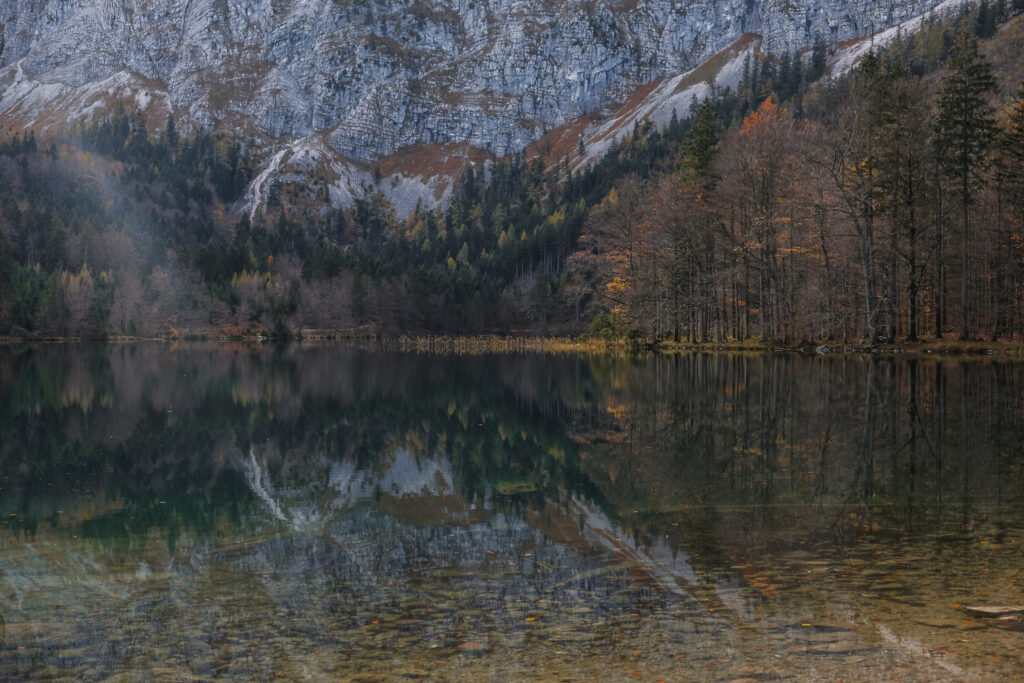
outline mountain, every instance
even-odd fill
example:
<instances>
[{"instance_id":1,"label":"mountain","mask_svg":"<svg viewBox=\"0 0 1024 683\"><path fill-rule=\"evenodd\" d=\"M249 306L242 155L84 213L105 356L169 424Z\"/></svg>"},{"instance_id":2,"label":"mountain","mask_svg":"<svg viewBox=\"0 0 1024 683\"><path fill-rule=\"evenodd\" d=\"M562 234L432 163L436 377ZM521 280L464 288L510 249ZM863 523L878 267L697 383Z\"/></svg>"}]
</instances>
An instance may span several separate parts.
<instances>
[{"instance_id":1,"label":"mountain","mask_svg":"<svg viewBox=\"0 0 1024 683\"><path fill-rule=\"evenodd\" d=\"M613 125L600 122L626 103L635 105L652 93L662 98L684 92L681 81L712 57L734 66L724 84L735 84L738 62L717 56L724 50L734 57L755 48L771 53L808 48L817 38L836 46L916 17L940 4L934 0L820 0L800 5L780 0L570 0L566 2L507 0L373 0L146 0L13 0L0 9L0 127L17 130L55 131L126 102L159 126L172 113L182 125L227 130L247 142L264 167L245 197L256 208L278 175L319 175L332 205L347 206L376 183L404 215L418 202L429 208L445 201L452 176L467 163L519 152L559 127L589 126L594 140L609 139ZM669 118L669 108L662 106L659 120Z\"/></svg>"}]
</instances>

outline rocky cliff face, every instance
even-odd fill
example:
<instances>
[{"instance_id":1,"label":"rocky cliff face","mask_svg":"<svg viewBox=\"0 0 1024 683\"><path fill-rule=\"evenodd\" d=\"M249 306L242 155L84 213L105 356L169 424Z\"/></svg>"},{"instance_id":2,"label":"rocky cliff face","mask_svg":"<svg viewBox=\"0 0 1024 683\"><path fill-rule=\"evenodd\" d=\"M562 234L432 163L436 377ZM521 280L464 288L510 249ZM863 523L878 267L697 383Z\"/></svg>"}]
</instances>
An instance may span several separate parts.
<instances>
[{"instance_id":1,"label":"rocky cliff face","mask_svg":"<svg viewBox=\"0 0 1024 683\"><path fill-rule=\"evenodd\" d=\"M688 70L748 32L761 33L765 50L808 46L818 34L833 42L867 34L931 9L937 0L815 0L803 4L782 0L266 0L7 0L0 11L0 115L21 107L22 121L47 109L47 104L76 92L81 102L60 115L72 118L96 111L98 83L130 80L147 107L156 99L197 124L235 126L273 140L285 136L300 138L319 131L332 150L355 160L372 161L415 144L467 143L499 156L525 148L548 130L629 95L640 84Z\"/></svg>"}]
</instances>

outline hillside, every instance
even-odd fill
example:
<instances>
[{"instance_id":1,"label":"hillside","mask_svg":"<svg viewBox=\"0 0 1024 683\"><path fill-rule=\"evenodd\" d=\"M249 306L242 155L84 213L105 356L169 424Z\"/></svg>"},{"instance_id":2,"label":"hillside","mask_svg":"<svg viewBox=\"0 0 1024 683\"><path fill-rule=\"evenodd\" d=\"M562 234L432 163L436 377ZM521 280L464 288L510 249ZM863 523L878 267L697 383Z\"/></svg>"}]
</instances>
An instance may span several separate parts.
<instances>
[{"instance_id":1,"label":"hillside","mask_svg":"<svg viewBox=\"0 0 1024 683\"><path fill-rule=\"evenodd\" d=\"M966 319L973 335L1014 336L1021 327L1017 176L1014 92L1005 84L1021 81L1017 7L953 3L877 37L769 53L765 36L742 35L695 70L651 81L614 108L575 119L513 155L499 156L464 143L414 145L373 162L353 162L337 151L325 131L273 149L230 131L207 131L166 111L161 118L137 101L98 104L93 117L50 132L10 134L0 153L0 333L35 336L435 333L581 333L700 339L798 338L880 339L951 332ZM997 110L971 181L966 213L953 209L961 204L940 128L942 92L965 36L978 37L1001 87L984 95ZM961 216L980 228L965 248Z\"/></svg>"},{"instance_id":2,"label":"hillside","mask_svg":"<svg viewBox=\"0 0 1024 683\"><path fill-rule=\"evenodd\" d=\"M816 38L835 45L915 17L938 3L934 0L817 1L799 6L775 1L573 0L569 2L379 0L369 4L330 0L223 0L168 0L108 3L97 0L47 0L5 3L0 15L0 127L44 136L123 107L141 109L150 129L160 128L171 113L184 131L200 128L230 134L246 144L258 167L275 174L282 157L318 161L332 206L351 207L367 177L403 150L419 149L441 163L451 146L463 147L471 157L503 157L522 150L554 129L584 117L606 117L654 81L678 79L748 33L760 35L767 53L809 48ZM404 216L420 200L431 206L451 184L451 176L414 168L402 173L395 192L382 187ZM254 187L246 199L260 198L261 190Z\"/></svg>"}]
</instances>

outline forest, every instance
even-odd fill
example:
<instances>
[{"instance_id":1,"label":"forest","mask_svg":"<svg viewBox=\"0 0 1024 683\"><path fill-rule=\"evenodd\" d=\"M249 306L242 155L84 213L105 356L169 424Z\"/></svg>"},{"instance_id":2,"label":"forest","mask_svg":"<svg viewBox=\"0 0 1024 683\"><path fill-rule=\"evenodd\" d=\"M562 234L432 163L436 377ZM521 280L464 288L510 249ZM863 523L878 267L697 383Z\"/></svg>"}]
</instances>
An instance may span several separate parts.
<instances>
[{"instance_id":1,"label":"forest","mask_svg":"<svg viewBox=\"0 0 1024 683\"><path fill-rule=\"evenodd\" d=\"M25 338L341 334L566 334L654 341L819 340L872 343L938 338L1020 340L1024 333L1024 68L1021 58L1024 2L983 3L952 16L927 20L921 30L868 54L852 72L838 79L824 78L828 47L821 40L809 51L748 60L737 89L720 89L661 129L639 124L602 159L577 172L567 158L520 154L464 171L445 209L397 217L378 187L345 210L330 209L325 199L304 202L302 182L274 183L266 204L252 218L237 208L256 167L247 142L221 130L179 132L174 117L152 130L138 113L124 109L50 137L0 133L0 336Z\"/></svg>"}]
</instances>

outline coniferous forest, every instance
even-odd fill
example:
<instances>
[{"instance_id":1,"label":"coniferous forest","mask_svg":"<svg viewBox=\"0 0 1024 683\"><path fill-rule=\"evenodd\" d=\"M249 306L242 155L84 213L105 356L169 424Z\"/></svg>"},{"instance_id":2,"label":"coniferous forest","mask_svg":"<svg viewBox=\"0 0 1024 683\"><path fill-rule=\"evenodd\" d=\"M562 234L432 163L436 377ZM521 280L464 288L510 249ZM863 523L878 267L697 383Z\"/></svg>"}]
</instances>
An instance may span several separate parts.
<instances>
[{"instance_id":1,"label":"coniferous forest","mask_svg":"<svg viewBox=\"0 0 1024 683\"><path fill-rule=\"evenodd\" d=\"M326 202L292 202L295 186L276 183L254 218L236 208L257 168L246 142L222 131L179 131L173 116L154 130L137 112L122 110L42 140L30 134L7 134L0 146L0 335L20 337L101 337L123 335L295 335L309 330L388 334L478 333L565 334L698 341L809 339L878 342L948 337L1020 340L1024 334L1024 83L1022 2L983 3L956 16L927 21L921 29L865 56L855 70L839 79L824 78L828 46L747 61L740 84L679 113L663 130L640 124L602 159L575 171L567 158L522 153L464 171L446 208L399 217L374 187L350 209L329 209Z\"/></svg>"}]
</instances>

